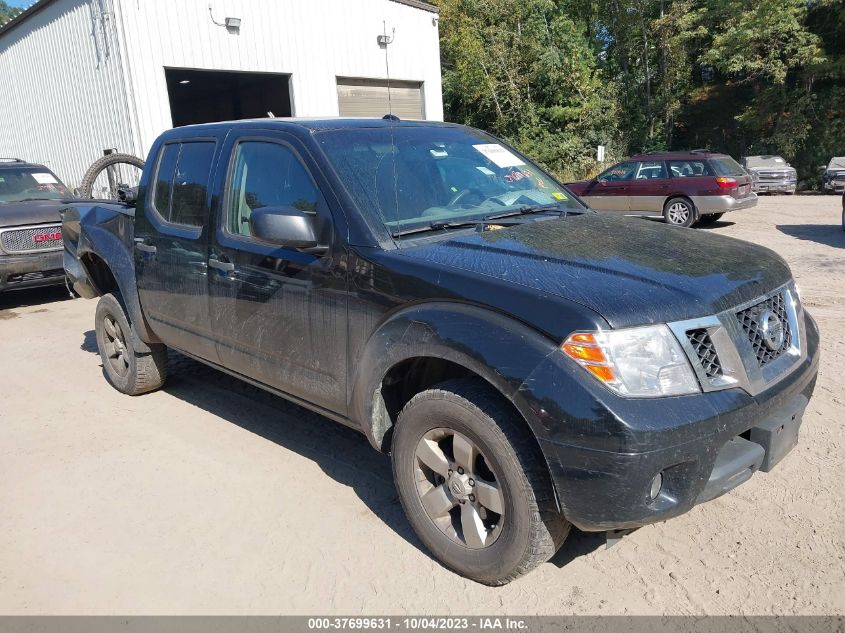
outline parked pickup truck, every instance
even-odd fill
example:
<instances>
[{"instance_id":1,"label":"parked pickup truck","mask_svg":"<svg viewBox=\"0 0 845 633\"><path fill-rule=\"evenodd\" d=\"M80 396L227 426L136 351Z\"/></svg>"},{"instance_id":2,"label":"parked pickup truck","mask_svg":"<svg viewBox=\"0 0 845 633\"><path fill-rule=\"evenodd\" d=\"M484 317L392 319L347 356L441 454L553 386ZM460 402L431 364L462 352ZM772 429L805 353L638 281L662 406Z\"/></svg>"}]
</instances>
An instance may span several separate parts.
<instances>
[{"instance_id":1,"label":"parked pickup truck","mask_svg":"<svg viewBox=\"0 0 845 633\"><path fill-rule=\"evenodd\" d=\"M117 389L132 396L159 388L166 378L168 347L361 431L376 449L390 454L399 498L420 539L444 566L482 583L503 585L552 557L573 525L588 531L627 530L675 517L771 468L796 444L801 420L817 378L819 333L804 308L786 262L764 247L637 219L595 214L541 168L499 140L471 128L448 124L390 120L262 120L188 127L168 131L154 143L133 205L70 206L64 214L65 266L74 288L82 297L99 298L94 325L105 377Z\"/></svg>"}]
</instances>

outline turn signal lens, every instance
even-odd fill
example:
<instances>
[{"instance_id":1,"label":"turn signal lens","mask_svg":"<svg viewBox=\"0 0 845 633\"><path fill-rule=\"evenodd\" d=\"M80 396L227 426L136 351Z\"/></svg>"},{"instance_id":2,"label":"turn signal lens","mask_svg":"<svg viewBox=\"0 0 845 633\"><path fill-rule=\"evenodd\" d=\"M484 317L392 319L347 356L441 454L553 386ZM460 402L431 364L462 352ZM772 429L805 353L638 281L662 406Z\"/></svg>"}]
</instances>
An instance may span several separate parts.
<instances>
[{"instance_id":1,"label":"turn signal lens","mask_svg":"<svg viewBox=\"0 0 845 633\"><path fill-rule=\"evenodd\" d=\"M562 352L612 390L622 396L642 398L677 396L700 392L700 387L689 362L681 346L668 327L663 325L636 328L591 332L581 332L571 335L561 346Z\"/></svg>"},{"instance_id":2,"label":"turn signal lens","mask_svg":"<svg viewBox=\"0 0 845 633\"><path fill-rule=\"evenodd\" d=\"M732 189L737 187L737 180L733 178L721 177L717 177L716 181L719 187L723 189Z\"/></svg>"}]
</instances>

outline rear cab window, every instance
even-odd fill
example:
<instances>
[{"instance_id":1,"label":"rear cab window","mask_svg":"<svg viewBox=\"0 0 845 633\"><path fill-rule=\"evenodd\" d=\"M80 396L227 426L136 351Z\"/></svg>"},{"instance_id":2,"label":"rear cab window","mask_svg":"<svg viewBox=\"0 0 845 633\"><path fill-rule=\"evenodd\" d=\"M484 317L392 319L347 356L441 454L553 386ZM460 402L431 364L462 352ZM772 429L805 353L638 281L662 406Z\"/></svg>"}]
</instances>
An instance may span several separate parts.
<instances>
[{"instance_id":1,"label":"rear cab window","mask_svg":"<svg viewBox=\"0 0 845 633\"><path fill-rule=\"evenodd\" d=\"M208 190L216 146L213 140L167 143L161 150L154 181L153 202L153 210L160 219L167 223L192 228L201 227L206 223L208 215Z\"/></svg>"}]
</instances>

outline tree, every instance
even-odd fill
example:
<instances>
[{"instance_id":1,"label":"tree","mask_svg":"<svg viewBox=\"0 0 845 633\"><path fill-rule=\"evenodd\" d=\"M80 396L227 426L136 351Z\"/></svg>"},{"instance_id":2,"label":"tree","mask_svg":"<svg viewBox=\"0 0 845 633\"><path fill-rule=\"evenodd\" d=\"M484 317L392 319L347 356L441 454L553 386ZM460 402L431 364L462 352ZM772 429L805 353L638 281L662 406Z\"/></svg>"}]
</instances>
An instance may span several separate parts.
<instances>
[{"instance_id":1,"label":"tree","mask_svg":"<svg viewBox=\"0 0 845 633\"><path fill-rule=\"evenodd\" d=\"M21 11L20 9L9 6L4 0L0 0L0 25L2 25L18 15Z\"/></svg>"},{"instance_id":2,"label":"tree","mask_svg":"<svg viewBox=\"0 0 845 633\"><path fill-rule=\"evenodd\" d=\"M595 168L594 154L597 144L618 145L619 135L614 115L615 103L612 87L604 81L584 23L572 20L564 3L553 0L440 0L444 91L445 106L449 118L480 127L504 137L564 177L580 176Z\"/></svg>"}]
</instances>

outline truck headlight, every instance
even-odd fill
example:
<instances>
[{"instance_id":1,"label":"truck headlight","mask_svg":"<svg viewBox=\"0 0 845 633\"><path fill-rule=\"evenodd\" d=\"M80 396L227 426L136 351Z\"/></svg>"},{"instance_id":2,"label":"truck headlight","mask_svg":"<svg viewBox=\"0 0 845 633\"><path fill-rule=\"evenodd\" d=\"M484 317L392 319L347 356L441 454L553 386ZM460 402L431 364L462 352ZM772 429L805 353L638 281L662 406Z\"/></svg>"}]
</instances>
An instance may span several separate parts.
<instances>
[{"instance_id":1,"label":"truck headlight","mask_svg":"<svg viewBox=\"0 0 845 633\"><path fill-rule=\"evenodd\" d=\"M561 346L562 351L609 388L622 396L640 398L676 396L701 392L698 381L680 344L666 325L651 326L607 331L574 333Z\"/></svg>"}]
</instances>

